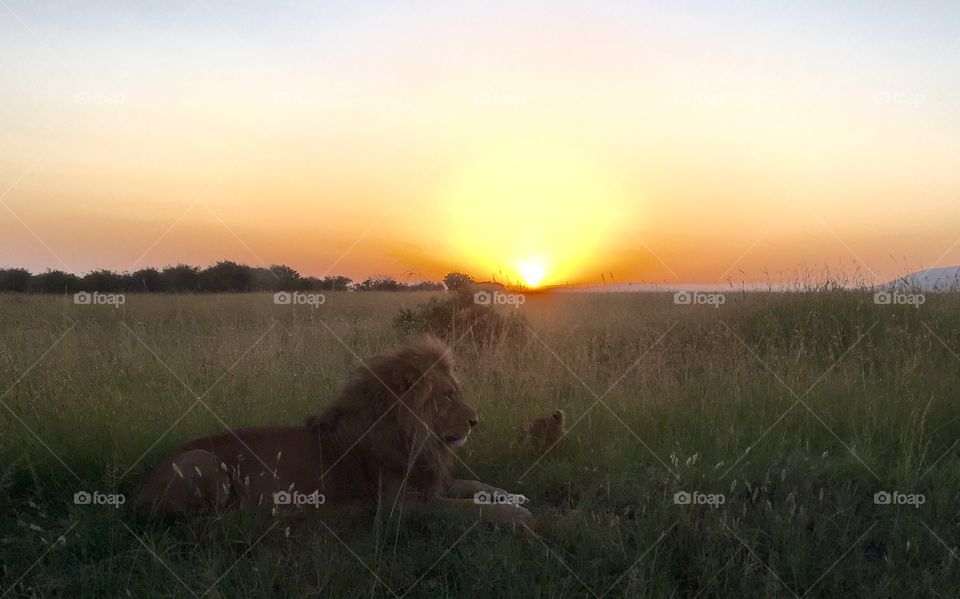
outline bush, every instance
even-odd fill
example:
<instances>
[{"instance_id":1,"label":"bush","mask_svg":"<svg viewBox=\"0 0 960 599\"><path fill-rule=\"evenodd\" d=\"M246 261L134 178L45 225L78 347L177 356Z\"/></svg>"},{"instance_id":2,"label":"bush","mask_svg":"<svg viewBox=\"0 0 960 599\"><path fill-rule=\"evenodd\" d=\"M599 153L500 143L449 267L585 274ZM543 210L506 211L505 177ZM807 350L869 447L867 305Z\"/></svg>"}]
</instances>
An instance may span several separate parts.
<instances>
[{"instance_id":1,"label":"bush","mask_svg":"<svg viewBox=\"0 0 960 599\"><path fill-rule=\"evenodd\" d=\"M250 290L253 272L251 267L230 261L221 261L199 272L199 283L201 290L213 292L241 292Z\"/></svg>"},{"instance_id":2,"label":"bush","mask_svg":"<svg viewBox=\"0 0 960 599\"><path fill-rule=\"evenodd\" d=\"M82 278L81 283L83 290L92 292L113 293L124 291L124 277L121 275L108 270L101 269L90 272Z\"/></svg>"},{"instance_id":3,"label":"bush","mask_svg":"<svg viewBox=\"0 0 960 599\"><path fill-rule=\"evenodd\" d=\"M374 275L355 285L356 291L399 291L404 289L404 285L398 282L390 276L382 275Z\"/></svg>"},{"instance_id":4,"label":"bush","mask_svg":"<svg viewBox=\"0 0 960 599\"><path fill-rule=\"evenodd\" d=\"M137 271L129 275L129 280L127 284L127 289L131 291L156 292L164 290L162 275L156 268L146 268Z\"/></svg>"},{"instance_id":5,"label":"bush","mask_svg":"<svg viewBox=\"0 0 960 599\"><path fill-rule=\"evenodd\" d=\"M447 289L451 291L457 291L470 286L474 283L473 278L466 274L455 272L450 272L443 278L443 282Z\"/></svg>"},{"instance_id":6,"label":"bush","mask_svg":"<svg viewBox=\"0 0 960 599\"><path fill-rule=\"evenodd\" d=\"M501 340L516 341L525 335L526 329L524 317L516 313L503 313L492 307L467 304L462 300L466 293L471 295L470 289L463 289L460 293L446 299L432 298L413 309L402 308L392 323L395 329L403 336L429 333L435 335L452 344L468 334L475 342L483 344Z\"/></svg>"},{"instance_id":7,"label":"bush","mask_svg":"<svg viewBox=\"0 0 960 599\"><path fill-rule=\"evenodd\" d=\"M81 280L76 275L58 270L49 270L33 277L31 285L31 290L36 292L45 293L73 293L81 290Z\"/></svg>"},{"instance_id":8,"label":"bush","mask_svg":"<svg viewBox=\"0 0 960 599\"><path fill-rule=\"evenodd\" d=\"M25 269L21 268L0 269L0 291L4 291L25 292L29 288L31 280L31 273Z\"/></svg>"},{"instance_id":9,"label":"bush","mask_svg":"<svg viewBox=\"0 0 960 599\"><path fill-rule=\"evenodd\" d=\"M161 273L162 288L168 292L197 292L199 289L199 268L183 264L165 267Z\"/></svg>"}]
</instances>

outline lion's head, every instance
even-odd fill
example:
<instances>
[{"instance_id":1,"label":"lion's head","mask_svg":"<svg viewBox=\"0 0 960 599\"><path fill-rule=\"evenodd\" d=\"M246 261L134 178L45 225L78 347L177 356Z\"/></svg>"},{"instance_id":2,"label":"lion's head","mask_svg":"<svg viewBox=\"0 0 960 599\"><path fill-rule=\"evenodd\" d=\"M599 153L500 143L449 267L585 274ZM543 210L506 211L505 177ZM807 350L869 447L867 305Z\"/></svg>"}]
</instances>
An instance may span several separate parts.
<instances>
[{"instance_id":1,"label":"lion's head","mask_svg":"<svg viewBox=\"0 0 960 599\"><path fill-rule=\"evenodd\" d=\"M447 480L453 456L452 450L464 444L478 420L478 414L464 399L454 371L454 361L448 346L435 337L425 335L393 350L372 357L354 371L333 403L319 415L308 420L307 424L328 440L332 440L347 452L366 456L386 471L406 473L405 480L419 491L432 494Z\"/></svg>"}]
</instances>

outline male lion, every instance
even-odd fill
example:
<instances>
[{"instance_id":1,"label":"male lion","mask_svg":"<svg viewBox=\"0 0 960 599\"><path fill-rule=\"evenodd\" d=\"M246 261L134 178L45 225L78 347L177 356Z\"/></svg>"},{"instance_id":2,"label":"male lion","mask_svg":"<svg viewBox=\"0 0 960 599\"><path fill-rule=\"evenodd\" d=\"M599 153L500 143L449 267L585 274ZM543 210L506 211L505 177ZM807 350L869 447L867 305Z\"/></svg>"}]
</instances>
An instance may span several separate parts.
<instances>
[{"instance_id":1,"label":"male lion","mask_svg":"<svg viewBox=\"0 0 960 599\"><path fill-rule=\"evenodd\" d=\"M300 426L248 428L197 439L182 446L160 464L146 480L135 505L141 514L181 515L195 510L283 504L374 505L382 502L390 509L455 512L502 523L520 523L533 516L528 510L510 503L486 503L475 498L507 492L477 481L455 480L450 476L454 458L453 450L463 445L479 419L476 412L462 397L448 346L429 335L372 358L355 370L329 408Z\"/></svg>"}]
</instances>

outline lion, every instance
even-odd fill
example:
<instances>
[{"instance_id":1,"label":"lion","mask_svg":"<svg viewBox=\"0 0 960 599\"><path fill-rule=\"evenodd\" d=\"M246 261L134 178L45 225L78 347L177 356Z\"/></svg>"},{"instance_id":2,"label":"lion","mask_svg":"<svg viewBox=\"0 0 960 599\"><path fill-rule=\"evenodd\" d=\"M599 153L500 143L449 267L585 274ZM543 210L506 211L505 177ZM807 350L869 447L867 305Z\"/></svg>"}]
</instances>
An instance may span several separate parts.
<instances>
[{"instance_id":1,"label":"lion","mask_svg":"<svg viewBox=\"0 0 960 599\"><path fill-rule=\"evenodd\" d=\"M454 513L501 523L516 524L533 517L528 510L518 505L527 499L475 480L459 480L451 477L455 450L464 445L479 420L477 412L464 400L449 347L435 337L425 336L372 358L354 370L331 405L301 426L276 426L241 429L193 440L179 447L153 470L145 480L135 506L141 515L181 516L197 511L262 506L279 509L295 505L376 506L431 512ZM523 498L520 502L500 503L483 500L496 495Z\"/></svg>"},{"instance_id":2,"label":"lion","mask_svg":"<svg viewBox=\"0 0 960 599\"><path fill-rule=\"evenodd\" d=\"M565 414L562 410L558 409L548 416L535 419L521 433L521 439L537 447L544 448L549 448L558 443L565 433Z\"/></svg>"}]
</instances>

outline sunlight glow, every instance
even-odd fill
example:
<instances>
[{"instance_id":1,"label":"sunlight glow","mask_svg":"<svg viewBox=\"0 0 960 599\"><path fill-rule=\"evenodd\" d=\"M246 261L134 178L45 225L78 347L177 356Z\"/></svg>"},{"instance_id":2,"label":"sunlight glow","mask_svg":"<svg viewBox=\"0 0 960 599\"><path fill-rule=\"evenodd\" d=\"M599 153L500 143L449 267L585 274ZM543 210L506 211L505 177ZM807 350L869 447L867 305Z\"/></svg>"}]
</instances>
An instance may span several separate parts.
<instances>
[{"instance_id":1,"label":"sunlight glow","mask_svg":"<svg viewBox=\"0 0 960 599\"><path fill-rule=\"evenodd\" d=\"M615 235L621 222L618 214L625 203L612 178L601 171L591 157L573 147L539 142L518 142L488 150L459 170L444 186L440 200L446 206L451 240L461 260L466 261L476 277L532 287L564 283L583 276Z\"/></svg>"},{"instance_id":2,"label":"sunlight glow","mask_svg":"<svg viewBox=\"0 0 960 599\"><path fill-rule=\"evenodd\" d=\"M518 269L519 273L522 278L524 284L529 287L534 288L538 287L545 277L546 273L546 269L543 263L539 261L524 261L519 264Z\"/></svg>"}]
</instances>

